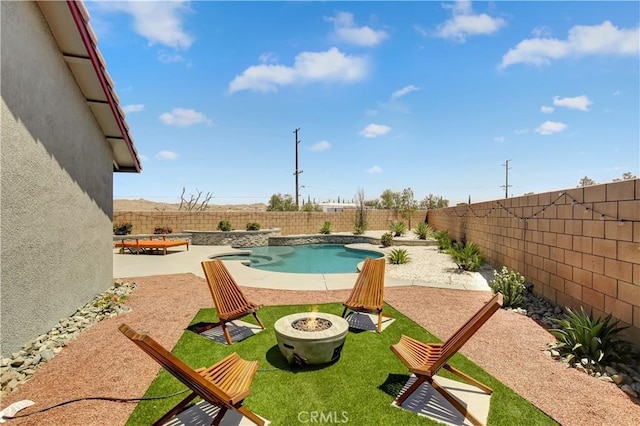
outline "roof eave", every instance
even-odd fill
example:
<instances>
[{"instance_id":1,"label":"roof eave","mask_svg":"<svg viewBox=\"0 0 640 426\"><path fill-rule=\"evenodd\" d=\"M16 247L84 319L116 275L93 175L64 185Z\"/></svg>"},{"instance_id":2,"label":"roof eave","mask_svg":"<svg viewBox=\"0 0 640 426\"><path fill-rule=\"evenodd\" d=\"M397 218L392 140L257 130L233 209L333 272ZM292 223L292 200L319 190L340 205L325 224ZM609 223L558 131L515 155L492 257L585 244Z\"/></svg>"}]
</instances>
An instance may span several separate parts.
<instances>
[{"instance_id":1,"label":"roof eave","mask_svg":"<svg viewBox=\"0 0 640 426\"><path fill-rule=\"evenodd\" d=\"M89 24L89 15L82 1L66 0L66 8L62 2L39 1L38 3L50 27L58 45L68 65L90 108L101 128L111 148L114 162L114 172L140 172L142 168L122 110L104 61L97 47L97 39ZM74 25L70 23L69 17L73 20ZM68 9L68 15L63 11Z\"/></svg>"}]
</instances>

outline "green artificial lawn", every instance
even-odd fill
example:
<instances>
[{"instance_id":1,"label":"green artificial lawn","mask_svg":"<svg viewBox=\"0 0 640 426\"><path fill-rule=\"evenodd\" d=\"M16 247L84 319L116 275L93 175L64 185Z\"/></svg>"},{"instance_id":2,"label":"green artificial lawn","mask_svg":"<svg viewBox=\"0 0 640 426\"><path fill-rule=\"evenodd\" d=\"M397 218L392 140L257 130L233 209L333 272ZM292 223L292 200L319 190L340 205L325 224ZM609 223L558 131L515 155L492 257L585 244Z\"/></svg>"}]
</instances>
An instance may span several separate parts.
<instances>
[{"instance_id":1,"label":"green artificial lawn","mask_svg":"<svg viewBox=\"0 0 640 426\"><path fill-rule=\"evenodd\" d=\"M305 412L322 412L327 423L346 423L355 425L376 424L405 426L410 425L440 424L422 416L391 406L393 401L409 377L408 370L390 349L390 345L397 343L402 334L427 342L438 342L436 338L420 326L386 304L385 312L391 314L396 320L380 334L367 331L349 331L340 359L333 364L312 368L290 367L279 351L273 329L276 320L286 315L314 310L340 315L342 311L342 304L311 305L263 307L258 314L267 328L256 335L230 346L220 344L189 331L185 332L172 352L193 368L208 367L232 352L237 352L243 359L260 361L260 366L244 404L248 409L271 421L273 426L309 423L309 418ZM534 406L458 353L451 360L450 364L494 389L491 400L488 425L512 425L516 424L539 425L558 424ZM154 422L187 395L186 393L167 399L139 402L127 425L147 425ZM185 389L183 385L163 369L152 383L145 396L159 396ZM203 309L195 316L192 323L217 321L215 309ZM249 314L243 321L255 323L254 318ZM441 369L443 377L456 378Z\"/></svg>"}]
</instances>

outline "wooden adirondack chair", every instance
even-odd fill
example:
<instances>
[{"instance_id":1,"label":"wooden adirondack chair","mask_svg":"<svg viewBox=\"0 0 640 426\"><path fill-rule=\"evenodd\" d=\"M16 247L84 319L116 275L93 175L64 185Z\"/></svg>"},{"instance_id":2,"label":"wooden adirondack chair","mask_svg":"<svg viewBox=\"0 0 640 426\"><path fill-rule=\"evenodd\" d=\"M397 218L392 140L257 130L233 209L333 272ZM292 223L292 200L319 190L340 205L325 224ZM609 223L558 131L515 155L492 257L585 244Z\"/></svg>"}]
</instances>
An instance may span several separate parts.
<instances>
[{"instance_id":1,"label":"wooden adirondack chair","mask_svg":"<svg viewBox=\"0 0 640 426\"><path fill-rule=\"evenodd\" d=\"M450 359L503 304L503 297L502 293L498 293L488 302L459 329L444 343L424 343L403 335L398 343L391 346L392 350L417 378L409 388L396 399L396 405L401 406L408 397L426 381L461 413L475 425L483 424L474 416L452 395L435 381L435 376L442 367L488 394L492 394L492 389L451 366L447 363Z\"/></svg>"},{"instance_id":2,"label":"wooden adirondack chair","mask_svg":"<svg viewBox=\"0 0 640 426\"><path fill-rule=\"evenodd\" d=\"M194 370L167 350L146 334L139 334L125 324L121 324L119 330L169 372L192 391L188 396L158 420L153 425L163 425L175 415L184 409L194 398L198 397L221 408L211 424L218 426L228 410L235 410L259 426L263 426L266 422L257 415L242 405L243 401L250 393L250 387L258 368L258 361L247 361L239 357L237 353L231 354L210 367Z\"/></svg>"},{"instance_id":3,"label":"wooden adirondack chair","mask_svg":"<svg viewBox=\"0 0 640 426\"><path fill-rule=\"evenodd\" d=\"M380 333L382 325L382 317L387 315L383 315L384 287L386 257L376 259L370 258L366 258L362 269L359 274L353 289L347 300L343 303L344 309L342 315L343 318L348 310L359 312L374 313L378 315L377 332Z\"/></svg>"},{"instance_id":4,"label":"wooden adirondack chair","mask_svg":"<svg viewBox=\"0 0 640 426\"><path fill-rule=\"evenodd\" d=\"M237 284L224 265L222 261L215 259L201 262L211 293L218 317L220 321L217 323L209 324L206 328L202 328L198 331L203 331L220 325L222 327L226 341L231 346L232 340L225 323L252 313L262 329L266 328L256 313L262 306L248 301Z\"/></svg>"}]
</instances>

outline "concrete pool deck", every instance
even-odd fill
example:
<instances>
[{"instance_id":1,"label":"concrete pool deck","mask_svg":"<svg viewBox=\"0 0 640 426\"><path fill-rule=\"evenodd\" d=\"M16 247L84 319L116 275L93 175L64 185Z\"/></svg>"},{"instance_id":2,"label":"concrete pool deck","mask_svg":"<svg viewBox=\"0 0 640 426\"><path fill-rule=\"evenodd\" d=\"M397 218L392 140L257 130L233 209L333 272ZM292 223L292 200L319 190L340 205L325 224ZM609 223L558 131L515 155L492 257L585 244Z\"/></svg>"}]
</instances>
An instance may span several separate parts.
<instances>
[{"instance_id":1,"label":"concrete pool deck","mask_svg":"<svg viewBox=\"0 0 640 426\"><path fill-rule=\"evenodd\" d=\"M247 251L226 246L213 246L191 245L188 251L180 248L169 250L167 255L129 254L131 253L120 254L118 249L114 249L113 258L113 278L132 278L150 276L190 273L205 278L200 263L213 255L232 254ZM282 290L331 290L352 289L358 273L317 274L282 273L262 270L245 266L240 260L223 261L238 284L246 287L263 288ZM456 280L455 274L435 271L423 280L403 279L385 275L385 287L419 286L465 290L490 291L487 281L479 273L476 279ZM380 251L376 245L361 244L363 248L370 246L369 250Z\"/></svg>"}]
</instances>

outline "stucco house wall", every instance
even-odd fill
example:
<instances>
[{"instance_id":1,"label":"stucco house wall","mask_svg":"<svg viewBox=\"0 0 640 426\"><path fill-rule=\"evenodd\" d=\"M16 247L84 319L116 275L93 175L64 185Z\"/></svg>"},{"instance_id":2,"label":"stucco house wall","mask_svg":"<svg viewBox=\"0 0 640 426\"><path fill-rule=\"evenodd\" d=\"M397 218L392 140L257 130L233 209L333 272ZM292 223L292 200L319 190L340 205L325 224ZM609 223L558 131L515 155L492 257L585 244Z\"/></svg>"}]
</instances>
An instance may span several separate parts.
<instances>
[{"instance_id":1,"label":"stucco house wall","mask_svg":"<svg viewBox=\"0 0 640 426\"><path fill-rule=\"evenodd\" d=\"M112 151L60 51L39 6L34 2L1 2L1 88L0 207L0 267L0 352L5 356L19 349L24 343L47 331L61 318L69 315L96 295L109 287L112 281L112 222L113 160Z\"/></svg>"}]
</instances>

